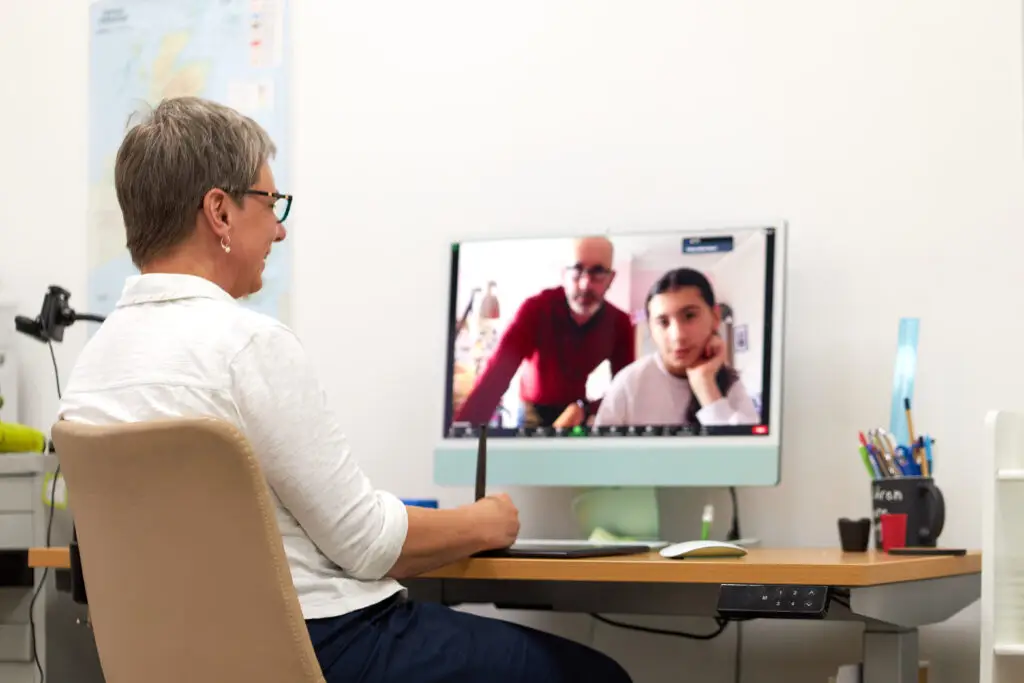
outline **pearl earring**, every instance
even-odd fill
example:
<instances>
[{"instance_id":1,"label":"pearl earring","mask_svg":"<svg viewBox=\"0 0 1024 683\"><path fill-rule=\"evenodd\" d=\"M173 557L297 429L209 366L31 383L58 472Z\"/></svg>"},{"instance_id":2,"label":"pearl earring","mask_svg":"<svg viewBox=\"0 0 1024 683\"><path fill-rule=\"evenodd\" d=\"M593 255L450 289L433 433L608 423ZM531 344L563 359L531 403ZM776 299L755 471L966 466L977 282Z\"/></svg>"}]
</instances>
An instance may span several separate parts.
<instances>
[{"instance_id":1,"label":"pearl earring","mask_svg":"<svg viewBox=\"0 0 1024 683\"><path fill-rule=\"evenodd\" d=\"M230 242L229 238L226 236L221 239L221 246L225 253L230 253L231 251Z\"/></svg>"}]
</instances>

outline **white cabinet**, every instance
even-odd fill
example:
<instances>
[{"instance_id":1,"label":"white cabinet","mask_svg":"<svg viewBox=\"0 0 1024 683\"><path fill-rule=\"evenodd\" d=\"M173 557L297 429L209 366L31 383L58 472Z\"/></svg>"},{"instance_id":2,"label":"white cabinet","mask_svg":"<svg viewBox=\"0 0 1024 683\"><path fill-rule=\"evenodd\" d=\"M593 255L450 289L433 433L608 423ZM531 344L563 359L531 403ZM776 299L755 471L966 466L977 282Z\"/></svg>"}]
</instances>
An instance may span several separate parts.
<instances>
[{"instance_id":1,"label":"white cabinet","mask_svg":"<svg viewBox=\"0 0 1024 683\"><path fill-rule=\"evenodd\" d=\"M35 683L40 678L32 656L32 631L30 627L29 610L34 590L43 578L43 570L28 573L23 579L13 580L19 573L10 564L12 560L28 561L19 553L31 547L45 545L48 508L42 502L44 475L54 458L40 454L0 454L0 552L4 553L3 561L8 563L4 578L8 579L0 587L0 680L4 683ZM36 651L45 670L45 620L46 592L43 588L32 607L32 618L35 627Z\"/></svg>"},{"instance_id":2,"label":"white cabinet","mask_svg":"<svg viewBox=\"0 0 1024 683\"><path fill-rule=\"evenodd\" d=\"M984 448L984 479L981 497L983 512L981 633L981 683L1014 683L1024 680L1024 413L1009 411L993 411L987 415L985 424L986 440Z\"/></svg>"}]
</instances>

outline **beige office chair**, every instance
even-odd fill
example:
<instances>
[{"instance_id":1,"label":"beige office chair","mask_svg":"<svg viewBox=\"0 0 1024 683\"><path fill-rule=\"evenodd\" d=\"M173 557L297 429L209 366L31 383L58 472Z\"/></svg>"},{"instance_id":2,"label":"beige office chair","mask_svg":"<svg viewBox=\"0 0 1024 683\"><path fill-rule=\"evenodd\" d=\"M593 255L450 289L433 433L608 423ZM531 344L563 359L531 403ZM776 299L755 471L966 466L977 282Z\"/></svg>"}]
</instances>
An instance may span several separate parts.
<instances>
[{"instance_id":1,"label":"beige office chair","mask_svg":"<svg viewBox=\"0 0 1024 683\"><path fill-rule=\"evenodd\" d=\"M105 683L324 683L295 594L269 492L256 459L243 435L225 422L203 418L93 427L61 420L51 430L77 530L91 619Z\"/></svg>"}]
</instances>

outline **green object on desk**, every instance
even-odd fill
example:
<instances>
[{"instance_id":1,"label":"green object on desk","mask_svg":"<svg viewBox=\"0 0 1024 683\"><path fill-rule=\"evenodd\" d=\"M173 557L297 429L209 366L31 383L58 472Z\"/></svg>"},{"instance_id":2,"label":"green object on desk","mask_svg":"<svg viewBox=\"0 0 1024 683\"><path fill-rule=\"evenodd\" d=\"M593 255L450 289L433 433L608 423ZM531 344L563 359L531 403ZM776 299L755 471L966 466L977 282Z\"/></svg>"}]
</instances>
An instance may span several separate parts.
<instances>
[{"instance_id":1,"label":"green object on desk","mask_svg":"<svg viewBox=\"0 0 1024 683\"><path fill-rule=\"evenodd\" d=\"M701 535L701 540L704 541L709 540L711 527L713 520L713 506L707 504L704 508L702 516Z\"/></svg>"}]
</instances>

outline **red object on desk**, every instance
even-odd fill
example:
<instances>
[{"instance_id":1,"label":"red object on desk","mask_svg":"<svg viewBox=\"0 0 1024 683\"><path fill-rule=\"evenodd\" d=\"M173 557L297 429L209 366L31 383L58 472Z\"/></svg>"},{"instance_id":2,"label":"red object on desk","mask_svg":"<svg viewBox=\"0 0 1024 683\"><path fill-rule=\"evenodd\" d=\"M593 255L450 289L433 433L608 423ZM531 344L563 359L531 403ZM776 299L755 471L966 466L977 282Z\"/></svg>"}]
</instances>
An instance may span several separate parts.
<instances>
[{"instance_id":1,"label":"red object on desk","mask_svg":"<svg viewBox=\"0 0 1024 683\"><path fill-rule=\"evenodd\" d=\"M882 545L884 552L894 548L902 548L906 546L907 526L907 514L883 514L880 518L882 537Z\"/></svg>"}]
</instances>

